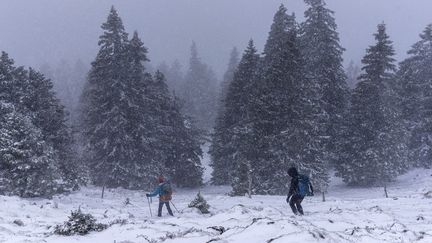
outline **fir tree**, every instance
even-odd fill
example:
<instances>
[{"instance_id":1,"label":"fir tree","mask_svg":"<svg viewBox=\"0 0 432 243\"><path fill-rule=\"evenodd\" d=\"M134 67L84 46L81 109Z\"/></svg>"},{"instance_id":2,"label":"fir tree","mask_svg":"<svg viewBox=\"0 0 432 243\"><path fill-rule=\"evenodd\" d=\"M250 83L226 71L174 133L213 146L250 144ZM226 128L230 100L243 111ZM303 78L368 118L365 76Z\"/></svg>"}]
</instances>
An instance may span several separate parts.
<instances>
[{"instance_id":1,"label":"fir tree","mask_svg":"<svg viewBox=\"0 0 432 243\"><path fill-rule=\"evenodd\" d=\"M177 60L175 60L170 66L168 70L167 77L168 87L172 87L169 89L176 94L180 93L180 88L183 84L184 80L184 76L182 64Z\"/></svg>"},{"instance_id":2,"label":"fir tree","mask_svg":"<svg viewBox=\"0 0 432 243\"><path fill-rule=\"evenodd\" d=\"M6 52L2 52L0 58L0 88L1 86L0 93L0 100L4 101L5 102L11 102L14 98L14 93L15 89L13 87L14 84L13 81L14 80L13 73L15 71L14 62L13 60L9 58L8 54Z\"/></svg>"},{"instance_id":3,"label":"fir tree","mask_svg":"<svg viewBox=\"0 0 432 243\"><path fill-rule=\"evenodd\" d=\"M131 80L130 75L137 75L130 72L128 54L128 35L125 31L122 21L113 6L106 22L102 26L104 33L100 37L99 43L100 49L89 73L88 82L82 96L83 100L82 115L83 121L83 133L86 143L87 160L92 173L94 184L112 187L122 186L130 187L131 178L136 178L135 172L139 171L133 165L139 162L135 137L131 132L139 126L129 115L135 113L135 108L141 105L135 102L137 87L133 85L135 80Z\"/></svg>"},{"instance_id":4,"label":"fir tree","mask_svg":"<svg viewBox=\"0 0 432 243\"><path fill-rule=\"evenodd\" d=\"M257 96L259 100L254 111L256 123L255 129L260 138L257 147L261 149L258 165L255 170L259 171L260 180L257 184L261 187L259 191L265 193L278 194L286 191L286 172L289 166L295 165L303 171L309 174L319 189L325 189L328 179L323 158L323 152L320 148L321 141L319 131L319 123L322 119L323 113L318 101L319 97L319 88L305 73L304 59L300 50L300 42L297 25L294 15L286 15L286 8L282 5L276 14L264 52L265 56L263 66L257 86L259 91Z\"/></svg>"},{"instance_id":5,"label":"fir tree","mask_svg":"<svg viewBox=\"0 0 432 243\"><path fill-rule=\"evenodd\" d=\"M347 110L349 94L348 86L346 82L347 78L343 66L343 61L342 56L344 49L341 47L336 23L333 16L334 12L327 8L324 0L304 0L309 7L305 13L305 21L301 27L301 47L305 60L305 69L310 79L320 88L320 95L319 104L326 113L324 119L320 121L322 129L322 138L327 138L323 143L327 154L325 159L327 163L334 163L338 153L337 146L342 128L342 124Z\"/></svg>"},{"instance_id":6,"label":"fir tree","mask_svg":"<svg viewBox=\"0 0 432 243\"><path fill-rule=\"evenodd\" d=\"M184 86L182 87L181 94L181 98L185 101L184 110L185 114L189 116L196 121L198 128L204 130L208 130L213 127L215 119L215 112L217 104L217 83L215 75L211 69L199 59L197 48L194 42L191 47L191 55L189 65L189 69L185 76Z\"/></svg>"},{"instance_id":7,"label":"fir tree","mask_svg":"<svg viewBox=\"0 0 432 243\"><path fill-rule=\"evenodd\" d=\"M216 120L214 130L214 134L212 134L212 144L209 151L213 158L213 170L212 183L217 184L229 184L232 170L231 162L229 158L233 154L225 150L230 135L228 134L226 121L228 115L225 110L227 105L226 103L227 95L230 85L233 81L236 70L239 64L239 55L236 47L234 47L231 52L227 70L225 73L221 86L219 97L219 103L218 103ZM254 50L252 39L248 48L249 50L252 46Z\"/></svg>"},{"instance_id":8,"label":"fir tree","mask_svg":"<svg viewBox=\"0 0 432 243\"><path fill-rule=\"evenodd\" d=\"M171 149L168 157L167 164L168 169L170 169L170 174L176 184L183 187L196 187L201 186L203 182L202 179L204 169L201 163L202 152L201 145L201 133L190 120L181 113L181 108L179 99L175 98L171 102L171 111L168 119L171 124L171 130L172 134L171 139L171 144L167 144Z\"/></svg>"},{"instance_id":9,"label":"fir tree","mask_svg":"<svg viewBox=\"0 0 432 243\"><path fill-rule=\"evenodd\" d=\"M275 15L267 41L264 48L264 54L263 61L258 74L255 95L257 100L252 111L252 116L255 120L254 129L254 133L259 135L256 146L259 150L255 168L258 172L257 189L257 193L267 193L274 194L281 193L286 190L286 183L281 183L282 179L281 173L276 179L275 174L278 171L285 173L284 180L286 180L286 176L287 164L279 158L280 153L285 151L278 146L274 147L276 141L275 137L284 129L288 127L285 121L291 112L293 112L293 101L298 90L294 90L293 81L300 82L301 78L297 75L301 73L298 69L301 64L300 55L296 41L297 37L297 28L294 15L288 15L285 7L281 5Z\"/></svg>"},{"instance_id":10,"label":"fir tree","mask_svg":"<svg viewBox=\"0 0 432 243\"><path fill-rule=\"evenodd\" d=\"M210 213L209 210L210 206L201 194L202 193L198 192L195 198L188 206L190 208L197 208L202 214L206 214Z\"/></svg>"},{"instance_id":11,"label":"fir tree","mask_svg":"<svg viewBox=\"0 0 432 243\"><path fill-rule=\"evenodd\" d=\"M179 186L188 187L195 187L202 185L202 176L203 170L200 159L202 152L200 146L200 133L194 128L192 124L187 124L187 118L182 115L180 111L180 103L177 99L170 96L168 88L165 82L165 77L161 72L157 71L154 78L154 82L151 87L151 99L154 103L155 124L156 141L153 143L157 145L157 159L162 162L163 173L170 176L173 182Z\"/></svg>"},{"instance_id":12,"label":"fir tree","mask_svg":"<svg viewBox=\"0 0 432 243\"><path fill-rule=\"evenodd\" d=\"M175 60L169 66L167 63L163 62L159 65L158 70L163 73L166 78L166 82L171 93L178 94L181 89L184 80L184 76L181 63L177 60Z\"/></svg>"},{"instance_id":13,"label":"fir tree","mask_svg":"<svg viewBox=\"0 0 432 243\"><path fill-rule=\"evenodd\" d=\"M179 111L179 107L174 105L163 75L157 71L154 77L145 70L145 64L148 60L147 51L137 33L129 40L116 11L112 9L107 22L102 25L104 32L100 39L100 50L94 62L82 97L83 107L83 120L84 136L87 143L86 152L95 185L114 187L120 186L133 189L146 188L152 184L155 175L165 174L171 177L175 183L181 186L199 186L202 181L202 170L199 157L201 153L199 141L194 132L185 125L184 118Z\"/></svg>"},{"instance_id":14,"label":"fir tree","mask_svg":"<svg viewBox=\"0 0 432 243\"><path fill-rule=\"evenodd\" d=\"M127 116L129 127L127 133L135 143L135 147L129 148L134 152L130 153L132 157L127 165L130 169L135 168L134 172L130 171L129 188L145 188L152 184L154 175L161 174L163 160L157 156L158 154L155 140L158 121L155 117L157 115L155 109L157 105L154 99L151 95L153 82L153 79L149 73L145 72L145 63L149 61L147 57L148 51L139 37L137 32L134 32L133 36L126 46L127 52L127 64L128 74L124 81L128 85L124 85L129 98L128 107L123 108L127 111Z\"/></svg>"},{"instance_id":15,"label":"fir tree","mask_svg":"<svg viewBox=\"0 0 432 243\"><path fill-rule=\"evenodd\" d=\"M244 53L232 80L228 87L226 96L220 110L224 111L219 114L212 139L212 144L210 148L210 152L212 159L212 168L213 166L212 181L215 184L227 184L232 182L232 177L240 176L236 168L237 164L242 163L252 163L252 159L249 154L253 143L247 139L247 135L252 135L251 131L246 128L251 125L249 113L251 103L253 87L253 83L258 66L259 60L259 55L251 39L247 48ZM234 183L235 187L242 185L241 181ZM240 190L234 189L236 191L243 191L244 187Z\"/></svg>"},{"instance_id":16,"label":"fir tree","mask_svg":"<svg viewBox=\"0 0 432 243\"><path fill-rule=\"evenodd\" d=\"M43 139L41 130L34 126L29 118L16 111L15 106L11 104L0 101L0 178L2 183L1 194L8 194L17 195L21 197L49 197L61 190L61 186L58 182L61 178L57 166L53 149Z\"/></svg>"},{"instance_id":17,"label":"fir tree","mask_svg":"<svg viewBox=\"0 0 432 243\"><path fill-rule=\"evenodd\" d=\"M406 149L404 141L405 133L401 123L397 97L395 91L395 73L396 69L393 48L384 24L380 24L375 35L376 44L368 48L365 56L362 61L364 74L361 75L352 96L349 123L349 129L345 130L345 142L337 169L337 174L342 177L345 182L352 185L382 185L390 181L406 169Z\"/></svg>"},{"instance_id":18,"label":"fir tree","mask_svg":"<svg viewBox=\"0 0 432 243\"><path fill-rule=\"evenodd\" d=\"M48 196L63 190L77 189L81 181L74 155L71 149L72 142L70 131L66 124L66 119L64 110L52 89L52 82L39 73L32 69L27 70L22 67L15 68L12 60L8 58L7 54L3 52L0 64L0 77L2 77L0 84L0 90L6 90L8 93L0 93L0 102L10 104L10 108L4 108L5 114L5 119L2 124L2 128L10 131L2 134L17 142L11 145L5 150L9 157L5 161L9 164L5 173L11 177L28 177L28 181L21 180L10 186L11 193L23 196ZM11 126L10 121L14 121L17 126ZM12 153L14 146L18 154ZM27 185L33 183L35 187Z\"/></svg>"},{"instance_id":19,"label":"fir tree","mask_svg":"<svg viewBox=\"0 0 432 243\"><path fill-rule=\"evenodd\" d=\"M232 81L234 77L234 74L239 63L239 55L238 51L236 47L234 47L231 52L230 55L230 57L227 69L224 75L223 80L221 84L222 88L221 87L221 92L220 99L223 100L226 95L229 85Z\"/></svg>"},{"instance_id":20,"label":"fir tree","mask_svg":"<svg viewBox=\"0 0 432 243\"><path fill-rule=\"evenodd\" d=\"M432 141L430 135L432 128L432 53L432 24L427 26L423 33L420 36L421 40L414 44L408 53L409 57L401 63L398 75L400 86L400 94L402 101L402 115L409 133L409 140L408 144L409 152L409 160L412 161L414 166L431 168L432 164Z\"/></svg>"},{"instance_id":21,"label":"fir tree","mask_svg":"<svg viewBox=\"0 0 432 243\"><path fill-rule=\"evenodd\" d=\"M64 108L60 103L53 90L53 85L51 80L47 79L40 73L30 68L28 75L29 79L25 88L25 95L22 100L25 110L31 112L33 115L33 124L41 130L43 136L43 140L47 142L53 149L58 161L58 166L63 175L62 175L67 187L77 189L78 184L82 182L83 178L80 177L84 170L77 166L74 154L73 147L74 142L69 128L67 125L67 115L64 110Z\"/></svg>"}]
</instances>

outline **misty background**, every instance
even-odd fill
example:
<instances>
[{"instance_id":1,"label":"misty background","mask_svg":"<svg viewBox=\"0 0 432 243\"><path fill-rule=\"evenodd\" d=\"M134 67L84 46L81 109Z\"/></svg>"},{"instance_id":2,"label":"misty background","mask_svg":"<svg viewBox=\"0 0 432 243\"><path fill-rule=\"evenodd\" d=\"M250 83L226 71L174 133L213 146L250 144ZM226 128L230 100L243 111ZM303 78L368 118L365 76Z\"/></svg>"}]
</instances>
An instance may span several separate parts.
<instances>
[{"instance_id":1,"label":"misty background","mask_svg":"<svg viewBox=\"0 0 432 243\"><path fill-rule=\"evenodd\" d=\"M97 41L101 33L100 25L104 22L111 5L115 5L124 22L127 32L137 30L148 48L151 65L156 66L163 61L170 63L176 59L182 63L183 68L187 67L191 42L195 41L202 59L214 69L220 79L225 71L231 49L236 45L241 53L250 38L253 38L260 52L265 42L275 12L282 2L290 12L295 12L299 22L303 20L304 5L303 0L216 0L61 0L40 0L36 1L20 0L0 0L0 49L9 53L17 63L38 68L45 64L56 66L62 59L72 63L80 59L87 65L92 61L98 50ZM432 22L430 12L432 1L428 0L327 0L328 8L334 9L342 46L346 48L344 56L346 66L351 60L359 64L367 46L373 42L372 35L378 23L385 22L397 53L398 61L406 56L406 52L415 41L426 25Z\"/></svg>"}]
</instances>

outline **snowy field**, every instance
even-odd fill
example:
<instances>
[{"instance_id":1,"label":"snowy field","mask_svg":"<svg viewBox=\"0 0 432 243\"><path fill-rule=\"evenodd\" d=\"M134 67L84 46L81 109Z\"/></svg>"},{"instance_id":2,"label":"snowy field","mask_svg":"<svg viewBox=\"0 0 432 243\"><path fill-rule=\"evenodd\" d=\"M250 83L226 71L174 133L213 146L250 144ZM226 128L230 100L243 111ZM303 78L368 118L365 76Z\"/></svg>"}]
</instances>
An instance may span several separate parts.
<instances>
[{"instance_id":1,"label":"snowy field","mask_svg":"<svg viewBox=\"0 0 432 243\"><path fill-rule=\"evenodd\" d=\"M175 218L165 215L161 218L151 217L146 199L143 192L123 190L110 190L106 192L105 199L100 198L101 188L88 187L68 196L57 196L52 200L24 199L0 196L0 242L46 242L59 243L72 242L99 243L180 242L190 243L221 242L346 242L432 242L432 192L427 194L432 188L432 170L417 170L401 177L388 188L390 198L384 198L382 188L362 189L348 188L339 181L333 181L326 202L321 202L321 196L307 198L303 204L306 213L304 217L293 216L283 196L255 196L251 199L244 197L230 197L224 194L230 190L226 187L204 187L201 192L211 206L212 215L201 215L195 210L187 208L187 204L194 198L197 191L187 190L179 190L175 192L173 203L182 213L175 213ZM101 232L92 233L86 236L59 236L52 234L53 226L66 220L71 211L80 207L86 213L91 213L101 222L108 223L119 219L124 220L124 224L116 224ZM157 201L153 199L152 208L154 217L157 209ZM12 221L20 219L24 223L21 227ZM125 198L129 198L132 205L125 205Z\"/></svg>"}]
</instances>

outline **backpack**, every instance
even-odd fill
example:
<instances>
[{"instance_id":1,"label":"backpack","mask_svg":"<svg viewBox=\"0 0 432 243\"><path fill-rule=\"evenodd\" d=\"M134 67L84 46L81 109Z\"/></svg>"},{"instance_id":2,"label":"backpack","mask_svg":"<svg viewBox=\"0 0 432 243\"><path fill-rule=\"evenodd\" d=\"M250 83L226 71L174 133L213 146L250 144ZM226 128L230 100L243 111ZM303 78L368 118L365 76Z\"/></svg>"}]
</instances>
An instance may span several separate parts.
<instances>
[{"instance_id":1,"label":"backpack","mask_svg":"<svg viewBox=\"0 0 432 243\"><path fill-rule=\"evenodd\" d=\"M160 195L160 199L164 201L168 201L172 199L172 188L170 183L168 182L164 182L166 183L163 183L161 187L162 191L162 194Z\"/></svg>"},{"instance_id":2,"label":"backpack","mask_svg":"<svg viewBox=\"0 0 432 243\"><path fill-rule=\"evenodd\" d=\"M298 194L303 197L308 196L312 196L312 194L309 185L310 185L310 181L308 176L304 175L299 175L298 178L299 181L298 186Z\"/></svg>"}]
</instances>

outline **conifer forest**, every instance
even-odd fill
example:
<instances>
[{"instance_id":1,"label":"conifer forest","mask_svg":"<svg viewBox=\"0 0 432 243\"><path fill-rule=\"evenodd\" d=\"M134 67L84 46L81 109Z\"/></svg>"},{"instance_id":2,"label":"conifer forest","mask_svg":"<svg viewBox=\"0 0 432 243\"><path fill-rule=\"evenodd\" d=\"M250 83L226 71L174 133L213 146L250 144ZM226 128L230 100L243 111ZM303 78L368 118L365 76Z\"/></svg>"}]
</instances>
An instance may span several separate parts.
<instances>
[{"instance_id":1,"label":"conifer forest","mask_svg":"<svg viewBox=\"0 0 432 243\"><path fill-rule=\"evenodd\" d=\"M302 0L284 1L271 0L135 1L83 1L52 0L24 1L0 0L0 124L0 200L4 206L0 211L0 242L306 242L432 242L432 203L432 18L430 1L389 0L377 1ZM302 183L307 183L309 192L303 195Z\"/></svg>"}]
</instances>

